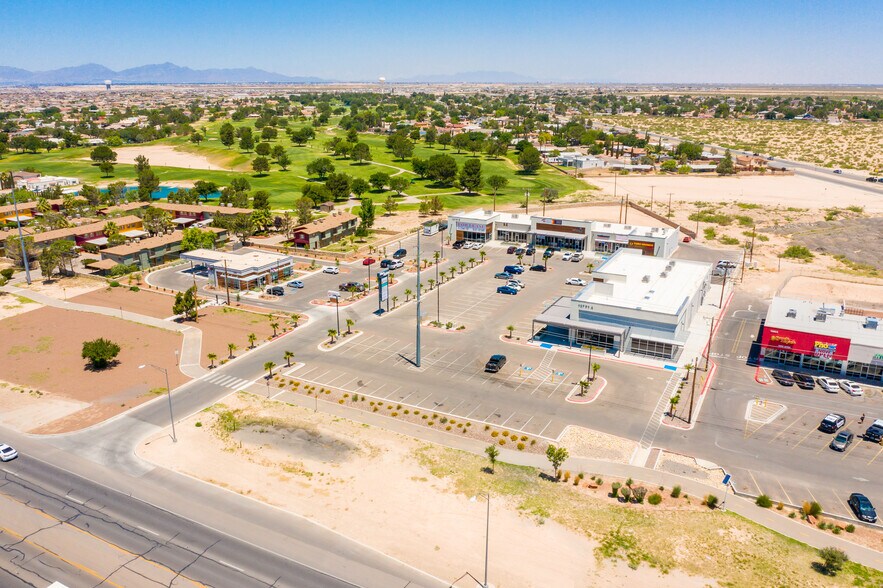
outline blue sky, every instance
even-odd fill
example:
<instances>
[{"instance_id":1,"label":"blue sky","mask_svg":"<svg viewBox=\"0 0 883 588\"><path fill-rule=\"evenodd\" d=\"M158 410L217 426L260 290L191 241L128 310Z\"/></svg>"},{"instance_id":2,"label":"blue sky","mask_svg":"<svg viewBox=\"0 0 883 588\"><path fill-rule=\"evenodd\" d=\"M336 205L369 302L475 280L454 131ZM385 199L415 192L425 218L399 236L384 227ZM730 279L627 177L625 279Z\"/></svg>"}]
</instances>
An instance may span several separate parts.
<instances>
[{"instance_id":1,"label":"blue sky","mask_svg":"<svg viewBox=\"0 0 883 588\"><path fill-rule=\"evenodd\" d=\"M311 75L342 80L372 80L383 74L389 79L480 70L511 71L542 80L644 82L883 83L883 25L880 0L691 2L674 0L618 2L594 0L567 2L472 0L351 1L203 0L64 0L8 0L2 3L3 30L0 34L0 64L37 70L96 62L115 69L168 61L195 68L252 66L289 75Z\"/></svg>"}]
</instances>

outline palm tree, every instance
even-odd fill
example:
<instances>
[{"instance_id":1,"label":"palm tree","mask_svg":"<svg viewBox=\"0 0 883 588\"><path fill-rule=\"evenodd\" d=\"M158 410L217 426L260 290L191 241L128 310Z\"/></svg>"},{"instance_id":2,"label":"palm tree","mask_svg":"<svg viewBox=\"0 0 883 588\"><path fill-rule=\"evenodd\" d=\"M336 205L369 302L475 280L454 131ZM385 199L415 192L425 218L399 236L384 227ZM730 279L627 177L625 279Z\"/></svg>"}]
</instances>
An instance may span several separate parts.
<instances>
[{"instance_id":1,"label":"palm tree","mask_svg":"<svg viewBox=\"0 0 883 588\"><path fill-rule=\"evenodd\" d=\"M589 262L587 265L588 272L591 274L594 268L594 263Z\"/></svg>"},{"instance_id":2,"label":"palm tree","mask_svg":"<svg viewBox=\"0 0 883 588\"><path fill-rule=\"evenodd\" d=\"M483 250L482 249L479 253L480 258L482 263L483 263L487 255L487 253Z\"/></svg>"},{"instance_id":3,"label":"palm tree","mask_svg":"<svg viewBox=\"0 0 883 588\"><path fill-rule=\"evenodd\" d=\"M406 302L408 302L410 297L413 293L411 289L406 289L404 292L404 293L406 297Z\"/></svg>"},{"instance_id":4,"label":"palm tree","mask_svg":"<svg viewBox=\"0 0 883 588\"><path fill-rule=\"evenodd\" d=\"M277 366L276 365L273 361L268 361L264 363L264 369L268 371L268 379L272 378L273 376L273 368Z\"/></svg>"},{"instance_id":5,"label":"palm tree","mask_svg":"<svg viewBox=\"0 0 883 588\"><path fill-rule=\"evenodd\" d=\"M592 371L592 372L591 376L593 380L597 376L597 372L601 369L601 365L597 363L593 363L591 367Z\"/></svg>"},{"instance_id":6,"label":"palm tree","mask_svg":"<svg viewBox=\"0 0 883 588\"><path fill-rule=\"evenodd\" d=\"M213 353L209 353L208 352L207 357L210 361L210 369L215 368L214 363L217 359L217 354Z\"/></svg>"},{"instance_id":7,"label":"palm tree","mask_svg":"<svg viewBox=\"0 0 883 588\"><path fill-rule=\"evenodd\" d=\"M674 417L675 409L680 400L680 394L676 394L669 399L670 404L670 408L669 415Z\"/></svg>"},{"instance_id":8,"label":"palm tree","mask_svg":"<svg viewBox=\"0 0 883 588\"><path fill-rule=\"evenodd\" d=\"M515 326L511 325L509 325L505 328L509 331L508 338L512 339L514 331L515 330Z\"/></svg>"},{"instance_id":9,"label":"palm tree","mask_svg":"<svg viewBox=\"0 0 883 588\"><path fill-rule=\"evenodd\" d=\"M450 278L453 279L455 274L456 270L454 267L450 267L449 270ZM464 262L460 262L461 264Z\"/></svg>"},{"instance_id":10,"label":"palm tree","mask_svg":"<svg viewBox=\"0 0 883 588\"><path fill-rule=\"evenodd\" d=\"M249 345L250 349L255 347L255 342L257 337L254 333L250 333L248 336Z\"/></svg>"},{"instance_id":11,"label":"palm tree","mask_svg":"<svg viewBox=\"0 0 883 588\"><path fill-rule=\"evenodd\" d=\"M435 251L433 255L436 266L439 263L440 259L441 256L440 251Z\"/></svg>"},{"instance_id":12,"label":"palm tree","mask_svg":"<svg viewBox=\"0 0 883 588\"><path fill-rule=\"evenodd\" d=\"M393 296L392 299L393 304L393 308L395 308L398 300L398 298L397 296Z\"/></svg>"},{"instance_id":13,"label":"palm tree","mask_svg":"<svg viewBox=\"0 0 883 588\"><path fill-rule=\"evenodd\" d=\"M333 344L338 333L335 329L330 329L326 332L330 338L330 343L332 343Z\"/></svg>"},{"instance_id":14,"label":"palm tree","mask_svg":"<svg viewBox=\"0 0 883 588\"><path fill-rule=\"evenodd\" d=\"M347 330L347 334L351 334L351 327L355 325L355 321L351 318L347 318L345 322L346 322Z\"/></svg>"},{"instance_id":15,"label":"palm tree","mask_svg":"<svg viewBox=\"0 0 883 588\"><path fill-rule=\"evenodd\" d=\"M693 367L692 363L689 363L684 366L684 370L686 371L686 374L684 378L684 381L689 381L690 373L693 369Z\"/></svg>"},{"instance_id":16,"label":"palm tree","mask_svg":"<svg viewBox=\"0 0 883 588\"><path fill-rule=\"evenodd\" d=\"M461 261L458 262L459 270L460 270L459 273L462 274L464 270L466 263L466 262L461 260Z\"/></svg>"},{"instance_id":17,"label":"palm tree","mask_svg":"<svg viewBox=\"0 0 883 588\"><path fill-rule=\"evenodd\" d=\"M583 379L579 381L580 391L580 395L585 395L589 389L590 383L587 379Z\"/></svg>"},{"instance_id":18,"label":"palm tree","mask_svg":"<svg viewBox=\"0 0 883 588\"><path fill-rule=\"evenodd\" d=\"M286 350L283 355L283 356L287 363L287 367L291 367L291 360L294 356L293 352L289 350Z\"/></svg>"},{"instance_id":19,"label":"palm tree","mask_svg":"<svg viewBox=\"0 0 883 588\"><path fill-rule=\"evenodd\" d=\"M517 255L518 263L521 264L522 264L524 255L523 254L519 254Z\"/></svg>"},{"instance_id":20,"label":"palm tree","mask_svg":"<svg viewBox=\"0 0 883 588\"><path fill-rule=\"evenodd\" d=\"M474 267L476 260L474 257L470 257L468 261L470 265L470 268Z\"/></svg>"},{"instance_id":21,"label":"palm tree","mask_svg":"<svg viewBox=\"0 0 883 588\"><path fill-rule=\"evenodd\" d=\"M296 328L301 317L302 316L298 313L291 313L291 318L294 323L294 327Z\"/></svg>"},{"instance_id":22,"label":"palm tree","mask_svg":"<svg viewBox=\"0 0 883 588\"><path fill-rule=\"evenodd\" d=\"M432 290L435 283L435 280L431 278L427 280L430 287L430 290Z\"/></svg>"},{"instance_id":23,"label":"palm tree","mask_svg":"<svg viewBox=\"0 0 883 588\"><path fill-rule=\"evenodd\" d=\"M277 334L277 330L279 326L279 322L271 322L270 325L273 330L273 337L275 338Z\"/></svg>"},{"instance_id":24,"label":"palm tree","mask_svg":"<svg viewBox=\"0 0 883 588\"><path fill-rule=\"evenodd\" d=\"M238 346L234 343L228 343L227 345L229 353L229 356L231 359L235 356L233 355L234 351L238 349Z\"/></svg>"}]
</instances>

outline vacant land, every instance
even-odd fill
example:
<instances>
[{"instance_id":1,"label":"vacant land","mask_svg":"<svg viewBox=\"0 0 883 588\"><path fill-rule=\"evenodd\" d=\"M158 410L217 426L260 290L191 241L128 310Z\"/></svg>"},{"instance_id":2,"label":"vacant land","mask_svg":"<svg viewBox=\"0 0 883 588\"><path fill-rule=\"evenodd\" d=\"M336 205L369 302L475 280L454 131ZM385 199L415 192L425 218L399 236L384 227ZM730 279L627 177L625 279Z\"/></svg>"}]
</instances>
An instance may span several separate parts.
<instances>
[{"instance_id":1,"label":"vacant land","mask_svg":"<svg viewBox=\"0 0 883 588\"><path fill-rule=\"evenodd\" d=\"M877 170L883 168L883 123L859 123L847 122L837 125L806 121L764 120L707 119L672 117L624 116L612 116L601 119L605 123L610 123L641 131L646 130L687 140L708 143L831 167Z\"/></svg>"},{"instance_id":2,"label":"vacant land","mask_svg":"<svg viewBox=\"0 0 883 588\"><path fill-rule=\"evenodd\" d=\"M498 464L494 475L486 472L487 460L334 417L240 393L185 421L178 431L183 442L175 446L160 435L138 450L147 459L306 516L451 582L468 571L475 575L482 573L485 503L468 498L489 491L492 504L489 580L499 586L575 586L629 584L640 586L704 586L718 582L732 586L763 586L773 577L779 585L820 586L879 585L883 574L850 564L837 578L822 577L812 569L816 556L813 549L770 532L735 515L706 509L696 497L671 498L664 490L661 505L624 505L608 497L612 480L599 480L588 473L578 484L550 482L535 469Z\"/></svg>"},{"instance_id":3,"label":"vacant land","mask_svg":"<svg viewBox=\"0 0 883 588\"><path fill-rule=\"evenodd\" d=\"M138 156L142 155L148 158L152 166L156 166L193 169L219 170L225 171L223 167L213 163L204 156L178 149L170 145L155 144L149 145L116 148L117 164L130 164L134 165Z\"/></svg>"},{"instance_id":4,"label":"vacant land","mask_svg":"<svg viewBox=\"0 0 883 588\"><path fill-rule=\"evenodd\" d=\"M166 318L173 315L172 308L174 301L174 297L145 290L134 291L127 287L108 287L91 291L69 299L71 302L113 308L121 308L126 311L158 318Z\"/></svg>"},{"instance_id":5,"label":"vacant land","mask_svg":"<svg viewBox=\"0 0 883 588\"><path fill-rule=\"evenodd\" d=\"M44 425L33 432L54 433L75 430L100 421L150 399L160 390L166 389L163 375L153 370L139 370L138 365L149 363L169 369L170 385L174 388L189 380L176 369L173 351L179 348L182 338L175 333L101 315L46 307L3 320L0 324L5 335L0 342L0 378L33 393L37 403L45 395L90 405L66 417ZM121 346L117 364L102 371L92 371L81 357L82 342L99 337L109 338ZM32 427L22 422L19 427L26 430Z\"/></svg>"},{"instance_id":6,"label":"vacant land","mask_svg":"<svg viewBox=\"0 0 883 588\"><path fill-rule=\"evenodd\" d=\"M863 272L870 277L883 277L883 217L875 218L850 218L841 220L821 221L806 223L793 223L771 228L770 231L780 235L790 236L794 243L808 247L812 251L832 255L857 272Z\"/></svg>"}]
</instances>

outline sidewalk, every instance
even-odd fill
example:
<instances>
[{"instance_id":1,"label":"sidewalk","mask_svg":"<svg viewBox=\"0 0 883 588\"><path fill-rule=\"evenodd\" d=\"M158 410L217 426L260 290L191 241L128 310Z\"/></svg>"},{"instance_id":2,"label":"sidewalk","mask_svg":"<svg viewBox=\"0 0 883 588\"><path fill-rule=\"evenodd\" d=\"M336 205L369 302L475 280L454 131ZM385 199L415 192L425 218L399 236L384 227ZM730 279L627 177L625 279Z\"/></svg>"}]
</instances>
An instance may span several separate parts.
<instances>
[{"instance_id":1,"label":"sidewalk","mask_svg":"<svg viewBox=\"0 0 883 588\"><path fill-rule=\"evenodd\" d=\"M104 315L134 322L162 329L181 333L183 337L180 354L179 365L180 371L191 378L199 378L209 372L200 365L202 334L201 330L188 325L113 308L63 301L41 293L11 285L7 285L0 289L9 293L26 297L43 305L57 308Z\"/></svg>"},{"instance_id":2,"label":"sidewalk","mask_svg":"<svg viewBox=\"0 0 883 588\"><path fill-rule=\"evenodd\" d=\"M724 486L712 486L679 475L632 465L588 458L572 457L561 467L574 471L581 471L590 474L626 479L631 478L651 486L664 486L668 489L679 484L684 493L698 498L710 494L715 494L724 502L725 509L781 534L802 542L815 548L838 547L848 554L850 560L883 571L883 553L851 542L835 535L815 529L795 520L790 519L772 510L760 508L751 500L726 492ZM486 443L470 438L465 438L438 430L338 404L316 399L292 392L282 392L275 395L273 399L311 409L317 406L319 411L389 430L433 443L483 456ZM499 461L516 465L529 466L547 471L551 469L545 455L519 452L511 449L500 448Z\"/></svg>"}]
</instances>

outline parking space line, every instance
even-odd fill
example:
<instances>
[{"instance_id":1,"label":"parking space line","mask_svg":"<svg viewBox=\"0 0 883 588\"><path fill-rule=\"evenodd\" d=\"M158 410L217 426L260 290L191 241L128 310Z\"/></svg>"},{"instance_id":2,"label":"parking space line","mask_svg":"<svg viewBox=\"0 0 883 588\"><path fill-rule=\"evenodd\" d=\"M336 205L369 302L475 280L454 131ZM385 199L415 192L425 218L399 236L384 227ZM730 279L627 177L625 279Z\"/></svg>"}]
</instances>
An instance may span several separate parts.
<instances>
[{"instance_id":1,"label":"parking space line","mask_svg":"<svg viewBox=\"0 0 883 588\"><path fill-rule=\"evenodd\" d=\"M523 425L519 430L524 432L527 426L534 417L532 415Z\"/></svg>"},{"instance_id":2,"label":"parking space line","mask_svg":"<svg viewBox=\"0 0 883 588\"><path fill-rule=\"evenodd\" d=\"M808 487L804 486L804 489L807 491L814 502L818 502L818 501L811 491Z\"/></svg>"},{"instance_id":3,"label":"parking space line","mask_svg":"<svg viewBox=\"0 0 883 588\"><path fill-rule=\"evenodd\" d=\"M843 508L845 512L849 513L850 511L849 507L847 505L840 497L837 493L832 490L831 491L832 493L836 499Z\"/></svg>"},{"instance_id":4,"label":"parking space line","mask_svg":"<svg viewBox=\"0 0 883 588\"><path fill-rule=\"evenodd\" d=\"M454 407L447 412L449 412L453 414L459 406L463 404L463 403L467 401L465 400L466 399L462 400Z\"/></svg>"},{"instance_id":5,"label":"parking space line","mask_svg":"<svg viewBox=\"0 0 883 588\"><path fill-rule=\"evenodd\" d=\"M883 454L883 447L881 447L879 451L877 453L872 459L867 462L867 465L871 465L880 455L882 452Z\"/></svg>"},{"instance_id":6,"label":"parking space line","mask_svg":"<svg viewBox=\"0 0 883 588\"><path fill-rule=\"evenodd\" d=\"M569 372L565 375L567 376L562 377L560 382L559 383L552 391L546 398L550 398L557 392L561 385L562 385L568 380L570 375L573 372Z\"/></svg>"},{"instance_id":7,"label":"parking space line","mask_svg":"<svg viewBox=\"0 0 883 588\"><path fill-rule=\"evenodd\" d=\"M790 497L784 487L778 479L776 479L776 481L785 496L787 503L792 504L794 504L793 503Z\"/></svg>"},{"instance_id":8,"label":"parking space line","mask_svg":"<svg viewBox=\"0 0 883 588\"><path fill-rule=\"evenodd\" d=\"M552 424L552 419L550 419L548 423L545 426L540 432L538 435L538 436L542 437L547 428Z\"/></svg>"},{"instance_id":9,"label":"parking space line","mask_svg":"<svg viewBox=\"0 0 883 588\"><path fill-rule=\"evenodd\" d=\"M811 435L816 432L816 429L811 428L798 442L798 443L789 448L792 449L792 450L801 445L804 440L805 440Z\"/></svg>"},{"instance_id":10,"label":"parking space line","mask_svg":"<svg viewBox=\"0 0 883 588\"><path fill-rule=\"evenodd\" d=\"M788 430L792 426L802 419L809 411L807 410L781 431L774 437L768 442L771 443L776 440Z\"/></svg>"},{"instance_id":11,"label":"parking space line","mask_svg":"<svg viewBox=\"0 0 883 588\"><path fill-rule=\"evenodd\" d=\"M393 395L398 392L401 388L401 386L399 386L389 394L383 397L384 399L388 399Z\"/></svg>"},{"instance_id":12,"label":"parking space line","mask_svg":"<svg viewBox=\"0 0 883 588\"><path fill-rule=\"evenodd\" d=\"M330 386L332 386L332 382L342 377L346 377L350 374L346 372L342 372L337 375L332 378L332 379L325 382L325 385ZM338 387L340 386L336 386L334 387Z\"/></svg>"},{"instance_id":13,"label":"parking space line","mask_svg":"<svg viewBox=\"0 0 883 588\"><path fill-rule=\"evenodd\" d=\"M423 402L426 402L427 400L431 400L433 396L430 394L417 405L418 406L425 409L427 409L430 407L425 407L421 406ZM439 403L435 402L434 405L436 405L432 408L435 409L439 406L443 405L446 400L447 400L447 396L441 401L443 402Z\"/></svg>"},{"instance_id":14,"label":"parking space line","mask_svg":"<svg viewBox=\"0 0 883 588\"><path fill-rule=\"evenodd\" d=\"M857 438L856 438L855 442L851 445L853 446L847 450L848 451L843 452L843 456L841 457L842 461L844 459L849 455L862 443L861 439Z\"/></svg>"},{"instance_id":15,"label":"parking space line","mask_svg":"<svg viewBox=\"0 0 883 588\"><path fill-rule=\"evenodd\" d=\"M763 494L763 492L755 478L751 472L751 470L746 470L746 471L757 489L758 493L759 494Z\"/></svg>"}]
</instances>

